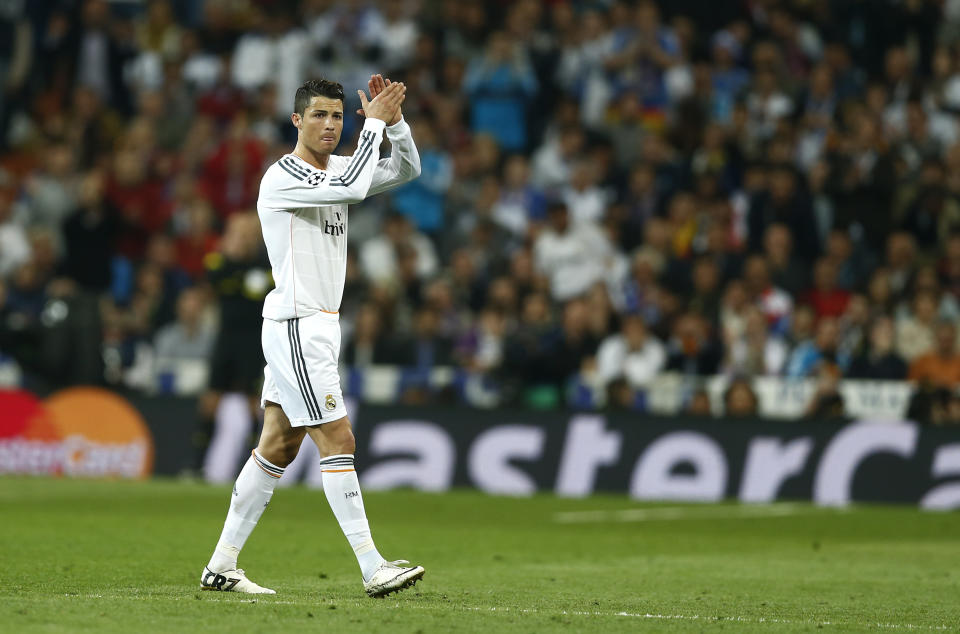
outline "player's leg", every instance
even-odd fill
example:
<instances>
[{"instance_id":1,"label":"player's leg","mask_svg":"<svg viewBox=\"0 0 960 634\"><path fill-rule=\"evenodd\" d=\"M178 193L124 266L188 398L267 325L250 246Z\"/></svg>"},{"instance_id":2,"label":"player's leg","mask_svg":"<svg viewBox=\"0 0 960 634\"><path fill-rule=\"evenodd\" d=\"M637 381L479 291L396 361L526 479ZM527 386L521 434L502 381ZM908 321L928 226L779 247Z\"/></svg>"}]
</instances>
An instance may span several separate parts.
<instances>
[{"instance_id":1,"label":"player's leg","mask_svg":"<svg viewBox=\"0 0 960 634\"><path fill-rule=\"evenodd\" d=\"M413 585L425 574L421 566L410 566L407 561L387 562L378 552L373 541L354 464L355 440L348 417L343 416L335 420L308 428L308 433L320 450L323 487L330 506L355 554L362 573L365 589L370 596L380 597Z\"/></svg>"},{"instance_id":2,"label":"player's leg","mask_svg":"<svg viewBox=\"0 0 960 634\"><path fill-rule=\"evenodd\" d=\"M201 584L204 589L259 593L274 593L246 579L245 574L237 566L237 559L241 550L263 513L285 468L296 456L305 434L303 427L291 427L290 422L279 405L268 401L265 403L264 424L258 445L244 466L234 486L230 505L224 527L213 554L201 577Z\"/></svg>"}]
</instances>

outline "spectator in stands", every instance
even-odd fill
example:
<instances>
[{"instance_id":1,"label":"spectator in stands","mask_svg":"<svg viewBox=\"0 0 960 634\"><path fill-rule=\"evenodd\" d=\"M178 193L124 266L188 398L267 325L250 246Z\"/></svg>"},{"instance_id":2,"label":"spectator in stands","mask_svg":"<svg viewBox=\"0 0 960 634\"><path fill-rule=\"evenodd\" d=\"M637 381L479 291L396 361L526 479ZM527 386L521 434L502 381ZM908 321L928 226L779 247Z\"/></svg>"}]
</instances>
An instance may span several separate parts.
<instances>
[{"instance_id":1,"label":"spectator in stands","mask_svg":"<svg viewBox=\"0 0 960 634\"><path fill-rule=\"evenodd\" d=\"M661 322L660 288L657 280L664 268L664 257L658 250L645 245L634 252L629 275L623 283L616 301L622 312L635 313L640 314L648 325L655 326Z\"/></svg>"},{"instance_id":2,"label":"spectator in stands","mask_svg":"<svg viewBox=\"0 0 960 634\"><path fill-rule=\"evenodd\" d=\"M93 170L84 175L79 186L78 205L67 218L63 226L64 244L64 256L60 266L64 275L71 279L82 288L97 292L105 291L111 285L111 280L118 281L112 274L113 248L119 229L119 223L116 212L103 197L103 177L99 171Z\"/></svg>"},{"instance_id":3,"label":"spectator in stands","mask_svg":"<svg viewBox=\"0 0 960 634\"><path fill-rule=\"evenodd\" d=\"M749 381L742 379L734 379L724 392L723 398L724 406L724 417L734 419L756 417L759 412L759 400Z\"/></svg>"},{"instance_id":4,"label":"spectator in stands","mask_svg":"<svg viewBox=\"0 0 960 634\"><path fill-rule=\"evenodd\" d=\"M482 244L476 244L455 249L449 256L449 267L451 291L456 304L474 311L479 310L482 306L485 288L484 272L481 268L482 258L480 251Z\"/></svg>"},{"instance_id":5,"label":"spectator in stands","mask_svg":"<svg viewBox=\"0 0 960 634\"><path fill-rule=\"evenodd\" d=\"M724 29L716 32L711 39L711 51L713 63L710 72L710 83L712 91L711 110L712 118L721 123L728 123L732 117L734 104L750 81L750 73L739 64L742 51L741 43L731 31Z\"/></svg>"},{"instance_id":6,"label":"spectator in stands","mask_svg":"<svg viewBox=\"0 0 960 634\"><path fill-rule=\"evenodd\" d=\"M897 318L896 329L897 352L909 363L931 350L935 345L934 331L937 315L937 297L929 290L921 290L914 295L909 312Z\"/></svg>"},{"instance_id":7,"label":"spectator in stands","mask_svg":"<svg viewBox=\"0 0 960 634\"><path fill-rule=\"evenodd\" d=\"M826 240L826 257L833 263L837 270L836 283L838 288L852 292L861 288L866 281L873 266L868 250L855 248L852 240L848 231L838 228L833 228L829 233Z\"/></svg>"},{"instance_id":8,"label":"spectator in stands","mask_svg":"<svg viewBox=\"0 0 960 634\"><path fill-rule=\"evenodd\" d=\"M11 3L0 14L0 32L3 36L0 45L0 76L4 76L4 88L0 93L0 151L6 150L8 142L8 132L17 102L22 98L24 88L29 82L31 68L33 64L34 51L40 48L37 44L38 37L32 30L28 13L21 4Z\"/></svg>"},{"instance_id":9,"label":"spectator in stands","mask_svg":"<svg viewBox=\"0 0 960 634\"><path fill-rule=\"evenodd\" d=\"M574 225L584 222L598 223L603 221L609 201L607 193L599 184L599 166L585 156L574 163L569 183L562 190L561 197L570 211Z\"/></svg>"},{"instance_id":10,"label":"spectator in stands","mask_svg":"<svg viewBox=\"0 0 960 634\"><path fill-rule=\"evenodd\" d=\"M30 245L24 227L14 219L12 205L14 193L9 187L0 187L0 279L5 279L29 260L31 255Z\"/></svg>"},{"instance_id":11,"label":"spectator in stands","mask_svg":"<svg viewBox=\"0 0 960 634\"><path fill-rule=\"evenodd\" d=\"M470 336L469 350L463 360L462 365L470 370L478 372L492 372L499 368L503 360L506 335L508 322L502 311L489 307L482 310L475 326Z\"/></svg>"},{"instance_id":12,"label":"spectator in stands","mask_svg":"<svg viewBox=\"0 0 960 634\"><path fill-rule=\"evenodd\" d=\"M586 144L585 134L581 126L573 122L556 133L553 137L548 136L544 143L537 149L532 158L531 182L535 186L545 191L552 191L562 188L569 182L574 163L581 156Z\"/></svg>"},{"instance_id":13,"label":"spectator in stands","mask_svg":"<svg viewBox=\"0 0 960 634\"><path fill-rule=\"evenodd\" d=\"M591 335L599 342L619 328L620 322L619 316L615 314L610 294L606 285L599 283L592 287L584 298L587 308L588 329Z\"/></svg>"},{"instance_id":14,"label":"spectator in stands","mask_svg":"<svg viewBox=\"0 0 960 634\"><path fill-rule=\"evenodd\" d=\"M530 167L528 159L523 154L513 154L507 158L504 164L500 196L492 210L492 219L499 225L517 236L526 236L530 223L542 220L545 215L546 201L542 191L530 184Z\"/></svg>"},{"instance_id":15,"label":"spectator in stands","mask_svg":"<svg viewBox=\"0 0 960 634\"><path fill-rule=\"evenodd\" d=\"M764 315L758 307L750 306L746 308L744 329L740 335L724 342L726 355L723 366L724 372L738 377L773 376L781 374L789 353L789 347L781 336L770 333Z\"/></svg>"},{"instance_id":16,"label":"spectator in stands","mask_svg":"<svg viewBox=\"0 0 960 634\"><path fill-rule=\"evenodd\" d=\"M544 293L532 292L526 296L523 302L519 323L515 331L508 337L505 351L504 368L509 380L526 386L540 382L549 339L549 334L553 329L553 317L551 313L549 296Z\"/></svg>"},{"instance_id":17,"label":"spectator in stands","mask_svg":"<svg viewBox=\"0 0 960 634\"><path fill-rule=\"evenodd\" d=\"M789 316L793 306L793 299L786 291L773 285L770 279L768 266L763 257L758 254L747 259L744 268L744 276L747 292L752 302L759 306L763 312L772 331L776 333L782 333L786 331Z\"/></svg>"},{"instance_id":18,"label":"spectator in stands","mask_svg":"<svg viewBox=\"0 0 960 634\"><path fill-rule=\"evenodd\" d=\"M624 377L631 388L638 389L647 387L666 364L666 352L662 343L648 333L642 317L635 314L623 316L620 333L611 335L602 341L597 351L597 370L601 381L605 386L618 377Z\"/></svg>"},{"instance_id":19,"label":"spectator in stands","mask_svg":"<svg viewBox=\"0 0 960 634\"><path fill-rule=\"evenodd\" d=\"M835 263L827 256L817 259L813 271L813 286L802 297L802 301L810 305L814 310L817 320L826 317L840 317L846 310L851 297L849 292L837 286L837 269Z\"/></svg>"},{"instance_id":20,"label":"spectator in stands","mask_svg":"<svg viewBox=\"0 0 960 634\"><path fill-rule=\"evenodd\" d=\"M954 321L944 320L937 323L935 329L935 343L932 351L914 358L910 364L908 378L913 381L954 389L960 386L960 352L958 348L957 329Z\"/></svg>"},{"instance_id":21,"label":"spectator in stands","mask_svg":"<svg viewBox=\"0 0 960 634\"><path fill-rule=\"evenodd\" d=\"M932 252L941 244L953 228L960 225L960 203L954 197L950 196L943 183L942 169L939 162L931 161L920 177L927 171L933 171L935 175L926 179L915 193L913 199L909 201L901 226L916 239L918 248L923 251ZM932 154L923 153L927 156L939 156L939 151ZM917 110L922 113L922 106L916 106ZM921 151L926 148L916 148Z\"/></svg>"},{"instance_id":22,"label":"spectator in stands","mask_svg":"<svg viewBox=\"0 0 960 634\"><path fill-rule=\"evenodd\" d=\"M834 203L834 222L836 226L851 228L864 236L864 246L883 244L889 234L892 223L890 211L893 185L897 182L894 173L894 162L879 124L873 116L865 115L856 119L846 147L841 150L828 152L826 157L830 166L831 182L828 186Z\"/></svg>"},{"instance_id":23,"label":"spectator in stands","mask_svg":"<svg viewBox=\"0 0 960 634\"><path fill-rule=\"evenodd\" d=\"M692 272L692 291L687 306L688 310L699 314L706 319L712 326L719 325L721 300L721 284L720 271L715 259L705 255L694 262Z\"/></svg>"},{"instance_id":24,"label":"spectator in stands","mask_svg":"<svg viewBox=\"0 0 960 634\"><path fill-rule=\"evenodd\" d=\"M234 85L251 94L268 83L276 83L279 95L293 95L305 79L306 65L309 60L309 40L303 28L294 27L291 20L292 16L285 11L267 10L253 4L250 27L236 44L230 66L232 73L231 80ZM277 104L285 112L290 110L285 104Z\"/></svg>"},{"instance_id":25,"label":"spectator in stands","mask_svg":"<svg viewBox=\"0 0 960 634\"><path fill-rule=\"evenodd\" d=\"M204 273L204 260L210 254L215 252L218 241L218 237L214 230L214 212L208 201L200 197L196 197L188 203L185 211L184 226L181 234L177 237L175 242L176 260L180 268L195 280L199 279Z\"/></svg>"},{"instance_id":26,"label":"spectator in stands","mask_svg":"<svg viewBox=\"0 0 960 634\"><path fill-rule=\"evenodd\" d=\"M344 363L354 367L362 368L379 363L385 363L387 359L380 315L376 307L372 304L364 304L359 308L355 322L355 326L352 335L344 347L342 357Z\"/></svg>"},{"instance_id":27,"label":"spectator in stands","mask_svg":"<svg viewBox=\"0 0 960 634\"><path fill-rule=\"evenodd\" d=\"M174 390L178 393L195 394L200 392L206 385L209 358L213 348L215 333L210 322L204 318L206 300L202 291L194 286L183 290L177 299L176 320L160 329L154 337L155 372L158 380L158 386L161 391L168 392Z\"/></svg>"},{"instance_id":28,"label":"spectator in stands","mask_svg":"<svg viewBox=\"0 0 960 634\"><path fill-rule=\"evenodd\" d=\"M712 408L709 395L705 389L697 389L691 396L683 411L684 414L691 416L706 417L708 418L712 416Z\"/></svg>"},{"instance_id":29,"label":"spectator in stands","mask_svg":"<svg viewBox=\"0 0 960 634\"><path fill-rule=\"evenodd\" d=\"M710 336L708 323L700 316L693 313L684 313L675 322L671 339L668 344L668 354L666 370L679 372L689 375L710 375L718 372L722 360L723 350L717 341Z\"/></svg>"},{"instance_id":30,"label":"spectator in stands","mask_svg":"<svg viewBox=\"0 0 960 634\"><path fill-rule=\"evenodd\" d=\"M564 302L583 294L598 281L603 280L607 271L608 259L613 255L612 246L597 225L587 221L575 226L565 202L553 202L548 207L548 225L540 232L534 244L534 257L537 270L550 278L551 297L558 302Z\"/></svg>"},{"instance_id":31,"label":"spectator in stands","mask_svg":"<svg viewBox=\"0 0 960 634\"><path fill-rule=\"evenodd\" d=\"M40 318L48 298L47 287L49 280L44 274L38 262L33 258L31 253L28 259L19 265L9 278L9 282L6 288L5 309L8 315L15 315L15 320L20 322L20 328L25 330L32 327L38 328L40 324Z\"/></svg>"},{"instance_id":32,"label":"spectator in stands","mask_svg":"<svg viewBox=\"0 0 960 634\"><path fill-rule=\"evenodd\" d=\"M242 112L235 115L230 121L225 137L212 151L203 162L199 185L201 190L209 200L220 217L224 219L234 213L252 208L256 203L264 158L265 150L262 143L252 132L248 116ZM296 88L282 94L293 94Z\"/></svg>"},{"instance_id":33,"label":"spectator in stands","mask_svg":"<svg viewBox=\"0 0 960 634\"><path fill-rule=\"evenodd\" d=\"M63 246L62 226L67 217L77 206L78 189L80 177L76 171L76 157L72 146L64 142L50 144L43 154L44 163L41 169L30 175L24 184L25 192L24 211L21 220L26 227L43 226L53 231L58 252L62 252Z\"/></svg>"},{"instance_id":34,"label":"spectator in stands","mask_svg":"<svg viewBox=\"0 0 960 634\"><path fill-rule=\"evenodd\" d=\"M872 311L876 314L882 314L891 315L894 310L896 302L896 298L894 297L891 282L890 271L884 267L879 267L873 271L869 279L867 287L867 295Z\"/></svg>"},{"instance_id":35,"label":"spectator in stands","mask_svg":"<svg viewBox=\"0 0 960 634\"><path fill-rule=\"evenodd\" d=\"M904 232L895 232L888 237L886 244L886 257L885 266L892 295L895 299L901 299L905 297L917 263L916 250L916 242L911 234Z\"/></svg>"},{"instance_id":36,"label":"spectator in stands","mask_svg":"<svg viewBox=\"0 0 960 634\"><path fill-rule=\"evenodd\" d=\"M893 319L882 315L875 319L871 325L869 343L865 351L854 358L847 374L848 378L883 380L904 380L907 375L907 364L896 352L894 348L894 332Z\"/></svg>"},{"instance_id":37,"label":"spectator in stands","mask_svg":"<svg viewBox=\"0 0 960 634\"><path fill-rule=\"evenodd\" d=\"M853 358L862 353L867 346L868 334L871 316L870 306L866 297L860 293L851 295L845 311L838 320L839 333L838 356L838 362L844 371L848 369Z\"/></svg>"},{"instance_id":38,"label":"spectator in stands","mask_svg":"<svg viewBox=\"0 0 960 634\"><path fill-rule=\"evenodd\" d=\"M929 384L921 384L911 397L906 415L907 419L923 424L934 425L960 425L960 396L955 389L939 388Z\"/></svg>"},{"instance_id":39,"label":"spectator in stands","mask_svg":"<svg viewBox=\"0 0 960 634\"><path fill-rule=\"evenodd\" d=\"M435 366L448 366L452 364L454 347L451 339L441 334L438 315L434 309L425 306L416 312L413 331L408 335L395 335L386 343L385 362L391 364L411 367L422 373L426 373Z\"/></svg>"},{"instance_id":40,"label":"spectator in stands","mask_svg":"<svg viewBox=\"0 0 960 634\"><path fill-rule=\"evenodd\" d=\"M524 49L505 32L497 31L490 35L485 55L474 59L469 66L464 82L464 90L470 99L472 128L474 132L492 134L503 148L509 151L525 150L528 143L526 124L527 118L527 104L536 95L538 83Z\"/></svg>"},{"instance_id":41,"label":"spectator in stands","mask_svg":"<svg viewBox=\"0 0 960 634\"><path fill-rule=\"evenodd\" d=\"M960 302L952 294L943 292L936 268L933 264L924 264L917 268L912 285L914 293L921 292L930 292L939 300L937 304L937 314L940 318L953 320L960 319Z\"/></svg>"},{"instance_id":42,"label":"spectator in stands","mask_svg":"<svg viewBox=\"0 0 960 634\"><path fill-rule=\"evenodd\" d=\"M836 365L828 362L820 365L816 371L817 387L805 414L806 417L812 420L839 420L845 418L845 403L839 388L839 370Z\"/></svg>"},{"instance_id":43,"label":"spectator in stands","mask_svg":"<svg viewBox=\"0 0 960 634\"><path fill-rule=\"evenodd\" d=\"M154 267L161 277L162 285L160 300L154 322L158 325L166 324L174 319L177 295L184 289L191 285L190 276L178 265L175 244L170 237L164 234L155 234L149 241L144 257L143 266Z\"/></svg>"},{"instance_id":44,"label":"spectator in stands","mask_svg":"<svg viewBox=\"0 0 960 634\"><path fill-rule=\"evenodd\" d=\"M812 339L807 339L797 344L791 352L784 370L786 377L799 378L812 376L818 372L820 367L825 364L835 364L837 360L837 349L839 342L839 333L837 319L832 317L825 317L816 322L815 335Z\"/></svg>"},{"instance_id":45,"label":"spectator in stands","mask_svg":"<svg viewBox=\"0 0 960 634\"><path fill-rule=\"evenodd\" d=\"M960 301L960 229L951 233L945 244L942 257L938 264L938 272L942 283L946 292L953 296L957 301Z\"/></svg>"},{"instance_id":46,"label":"spectator in stands","mask_svg":"<svg viewBox=\"0 0 960 634\"><path fill-rule=\"evenodd\" d=\"M606 385L604 403L607 410L612 411L626 411L638 409L637 402L637 394L631 387L626 378L621 376L614 379Z\"/></svg>"},{"instance_id":47,"label":"spectator in stands","mask_svg":"<svg viewBox=\"0 0 960 634\"><path fill-rule=\"evenodd\" d=\"M790 166L780 165L772 169L769 178L769 192L758 198L750 208L748 218L749 234L750 238L748 243L752 250L758 251L762 250L762 240L765 229L771 224L778 222L788 226L792 235L796 256L809 262L818 255L821 249L810 198L800 190L796 173Z\"/></svg>"},{"instance_id":48,"label":"spectator in stands","mask_svg":"<svg viewBox=\"0 0 960 634\"><path fill-rule=\"evenodd\" d=\"M453 162L448 152L436 142L435 134L431 123L417 120L412 126L421 160L422 172L418 178L394 190L390 195L395 209L410 219L416 230L431 235L436 235L442 230L445 220L445 210L446 194L451 186L453 177Z\"/></svg>"},{"instance_id":49,"label":"spectator in stands","mask_svg":"<svg viewBox=\"0 0 960 634\"><path fill-rule=\"evenodd\" d=\"M396 281L398 269L398 254L404 245L411 247L416 256L415 262L417 274L421 279L429 277L436 272L438 265L435 249L429 239L421 233L415 231L409 219L401 213L391 212L384 218L382 235L367 241L361 247L359 256L361 266L365 276L375 283L391 283Z\"/></svg>"},{"instance_id":50,"label":"spectator in stands","mask_svg":"<svg viewBox=\"0 0 960 634\"><path fill-rule=\"evenodd\" d=\"M569 380L586 368L587 364L593 364L599 342L590 331L586 300L577 299L569 302L563 307L561 322L558 327L548 334L543 357L543 379L550 383L562 394Z\"/></svg>"},{"instance_id":51,"label":"spectator in stands","mask_svg":"<svg viewBox=\"0 0 960 634\"><path fill-rule=\"evenodd\" d=\"M435 310L439 321L439 332L454 341L469 329L472 314L468 307L457 301L452 282L448 277L440 277L429 282L423 289L422 303ZM507 277L501 277L491 281L486 290L487 306L500 306L505 313L511 315L515 314L516 293L512 281Z\"/></svg>"},{"instance_id":52,"label":"spectator in stands","mask_svg":"<svg viewBox=\"0 0 960 634\"><path fill-rule=\"evenodd\" d=\"M789 227L781 223L775 223L767 227L763 241L764 254L770 273L771 282L776 286L795 296L808 288L809 268L793 255L792 238Z\"/></svg>"},{"instance_id":53,"label":"spectator in stands","mask_svg":"<svg viewBox=\"0 0 960 634\"><path fill-rule=\"evenodd\" d=\"M745 285L742 280L732 280L726 287L721 304L720 315L720 335L725 343L732 342L743 336L746 328L747 311L752 305L749 300Z\"/></svg>"}]
</instances>

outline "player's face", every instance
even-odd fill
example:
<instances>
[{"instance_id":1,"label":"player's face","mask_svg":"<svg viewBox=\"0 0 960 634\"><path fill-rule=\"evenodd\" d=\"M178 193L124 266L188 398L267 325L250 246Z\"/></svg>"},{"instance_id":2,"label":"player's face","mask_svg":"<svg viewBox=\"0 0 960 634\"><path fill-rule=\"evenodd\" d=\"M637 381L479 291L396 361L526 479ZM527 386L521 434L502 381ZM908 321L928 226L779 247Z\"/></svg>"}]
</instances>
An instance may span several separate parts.
<instances>
[{"instance_id":1,"label":"player's face","mask_svg":"<svg viewBox=\"0 0 960 634\"><path fill-rule=\"evenodd\" d=\"M301 119L300 130L301 141L311 150L315 152L328 154L333 152L339 142L343 125L343 104L341 100L319 96L312 98Z\"/></svg>"}]
</instances>

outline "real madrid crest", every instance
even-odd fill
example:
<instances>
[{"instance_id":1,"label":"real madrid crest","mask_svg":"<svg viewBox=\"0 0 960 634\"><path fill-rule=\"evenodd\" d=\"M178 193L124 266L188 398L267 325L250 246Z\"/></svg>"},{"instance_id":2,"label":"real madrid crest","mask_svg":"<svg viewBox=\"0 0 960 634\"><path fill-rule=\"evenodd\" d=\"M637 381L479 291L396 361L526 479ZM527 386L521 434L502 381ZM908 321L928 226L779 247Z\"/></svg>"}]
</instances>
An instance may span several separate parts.
<instances>
[{"instance_id":1,"label":"real madrid crest","mask_svg":"<svg viewBox=\"0 0 960 634\"><path fill-rule=\"evenodd\" d=\"M325 395L325 406L326 410L331 411L335 410L337 405L335 398L330 394Z\"/></svg>"}]
</instances>

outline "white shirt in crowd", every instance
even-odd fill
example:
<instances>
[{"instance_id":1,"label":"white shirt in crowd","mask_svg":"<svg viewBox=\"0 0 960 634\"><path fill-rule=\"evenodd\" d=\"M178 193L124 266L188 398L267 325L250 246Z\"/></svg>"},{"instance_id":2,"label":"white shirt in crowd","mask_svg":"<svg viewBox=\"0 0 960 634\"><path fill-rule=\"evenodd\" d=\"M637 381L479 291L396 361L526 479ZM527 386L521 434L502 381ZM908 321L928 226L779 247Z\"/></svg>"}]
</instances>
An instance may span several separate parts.
<instances>
[{"instance_id":1,"label":"white shirt in crowd","mask_svg":"<svg viewBox=\"0 0 960 634\"><path fill-rule=\"evenodd\" d=\"M608 203L608 197L606 192L600 187L593 185L580 189L570 186L563 189L562 198L570 211L571 219L574 223L588 222L602 222Z\"/></svg>"},{"instance_id":2,"label":"white shirt in crowd","mask_svg":"<svg viewBox=\"0 0 960 634\"><path fill-rule=\"evenodd\" d=\"M558 233L550 227L545 228L537 238L534 244L534 255L536 268L549 278L552 298L560 303L583 294L597 282L605 279L608 265L613 256L613 248L599 227L590 222L572 224L565 233Z\"/></svg>"},{"instance_id":3,"label":"white shirt in crowd","mask_svg":"<svg viewBox=\"0 0 960 634\"><path fill-rule=\"evenodd\" d=\"M666 352L662 342L648 334L641 348L631 350L624 335L618 333L610 336L603 340L598 349L596 358L599 377L605 385L617 377L624 377L632 388L641 388L647 386L666 365Z\"/></svg>"},{"instance_id":4,"label":"white shirt in crowd","mask_svg":"<svg viewBox=\"0 0 960 634\"><path fill-rule=\"evenodd\" d=\"M770 376L777 376L781 374L786 364L790 354L790 347L781 337L770 335L763 344L762 354L763 374ZM735 374L751 374L760 373L760 369L754 366L750 356L752 352L749 343L743 338L738 338L729 345L729 364L725 371Z\"/></svg>"},{"instance_id":5,"label":"white shirt in crowd","mask_svg":"<svg viewBox=\"0 0 960 634\"><path fill-rule=\"evenodd\" d=\"M377 283L389 283L395 281L399 272L395 249L393 244L386 236L380 235L364 242L359 253L359 261L362 272L366 278ZM428 237L419 232L412 232L407 238L407 242L415 251L417 255L417 277L423 280L432 276L439 270L439 261L433 244Z\"/></svg>"},{"instance_id":6,"label":"white shirt in crowd","mask_svg":"<svg viewBox=\"0 0 960 634\"><path fill-rule=\"evenodd\" d=\"M30 259L32 252L30 244L25 231L22 226L14 222L0 223L0 278L6 278Z\"/></svg>"},{"instance_id":7,"label":"white shirt in crowd","mask_svg":"<svg viewBox=\"0 0 960 634\"><path fill-rule=\"evenodd\" d=\"M310 41L305 31L301 29L293 29L278 37L272 37L257 33L251 33L241 37L235 50L231 65L233 83L247 91L253 91L268 83L275 83L278 95L293 95L303 82L307 69L307 63L310 58ZM289 103L281 99L277 99L277 116L284 117L290 116Z\"/></svg>"},{"instance_id":8,"label":"white shirt in crowd","mask_svg":"<svg viewBox=\"0 0 960 634\"><path fill-rule=\"evenodd\" d=\"M408 125L403 120L385 130L392 145L391 158L378 160L384 125L384 121L368 118L363 127L356 152L351 157L330 155L326 170L319 170L290 153L269 167L262 180L257 206L276 287L265 298L263 313L264 318L280 321L322 312L338 312L342 298L346 274L348 205L413 179L420 173L420 159Z\"/></svg>"}]
</instances>

